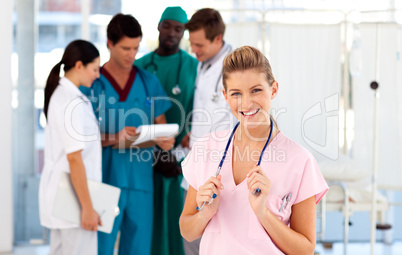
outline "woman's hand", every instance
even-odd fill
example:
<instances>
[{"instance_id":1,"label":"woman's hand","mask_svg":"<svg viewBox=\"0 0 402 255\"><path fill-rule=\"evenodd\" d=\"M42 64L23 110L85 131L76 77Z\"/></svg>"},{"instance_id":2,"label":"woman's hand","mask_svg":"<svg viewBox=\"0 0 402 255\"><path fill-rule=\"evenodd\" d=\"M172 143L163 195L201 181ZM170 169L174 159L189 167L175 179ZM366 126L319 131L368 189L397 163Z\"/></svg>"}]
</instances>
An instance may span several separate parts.
<instances>
[{"instance_id":1,"label":"woman's hand","mask_svg":"<svg viewBox=\"0 0 402 255\"><path fill-rule=\"evenodd\" d=\"M252 208L254 212L257 216L264 214L267 209L266 205L267 197L270 192L271 182L267 177L261 167L262 166L256 166L251 169L247 175L247 184L249 191L249 201ZM258 187L262 192L253 194L253 193Z\"/></svg>"},{"instance_id":2,"label":"woman's hand","mask_svg":"<svg viewBox=\"0 0 402 255\"><path fill-rule=\"evenodd\" d=\"M175 141L174 137L159 137L154 140L159 147L163 150L168 151L172 149L174 145Z\"/></svg>"},{"instance_id":3,"label":"woman's hand","mask_svg":"<svg viewBox=\"0 0 402 255\"><path fill-rule=\"evenodd\" d=\"M204 202L206 202L204 206L200 212L199 212L206 220L210 220L216 213L219 207L220 201L220 192L223 188L221 181L221 175L218 175L218 178L210 177L204 185L200 186L196 197L196 201L198 208L201 208ZM212 203L208 204L211 200L213 199Z\"/></svg>"},{"instance_id":4,"label":"woman's hand","mask_svg":"<svg viewBox=\"0 0 402 255\"><path fill-rule=\"evenodd\" d=\"M92 209L83 209L81 212L81 225L83 229L90 231L97 231L97 229L98 225L102 226L102 223L100 217L95 210L91 208Z\"/></svg>"}]
</instances>

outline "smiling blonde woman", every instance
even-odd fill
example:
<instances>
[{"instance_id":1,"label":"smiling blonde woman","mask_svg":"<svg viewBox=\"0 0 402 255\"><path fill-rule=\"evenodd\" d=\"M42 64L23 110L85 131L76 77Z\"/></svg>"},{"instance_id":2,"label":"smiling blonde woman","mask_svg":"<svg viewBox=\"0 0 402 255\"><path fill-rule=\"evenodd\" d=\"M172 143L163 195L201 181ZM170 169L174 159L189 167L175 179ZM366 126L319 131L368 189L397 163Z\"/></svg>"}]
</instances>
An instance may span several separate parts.
<instances>
[{"instance_id":1,"label":"smiling blonde woman","mask_svg":"<svg viewBox=\"0 0 402 255\"><path fill-rule=\"evenodd\" d=\"M180 221L181 232L184 238L190 241L202 236L200 254L313 254L315 245L316 217L316 205L327 191L328 187L312 155L304 148L284 135L278 128L270 115L271 103L278 93L278 84L275 80L268 59L254 47L244 46L234 51L225 58L223 65L223 94L232 112L239 122L233 131L220 131L221 134L207 135L200 141L195 143L191 152L183 163L183 173L190 186ZM231 133L228 141L216 141L212 137L227 137ZM222 158L215 157L217 151Z\"/></svg>"}]
</instances>

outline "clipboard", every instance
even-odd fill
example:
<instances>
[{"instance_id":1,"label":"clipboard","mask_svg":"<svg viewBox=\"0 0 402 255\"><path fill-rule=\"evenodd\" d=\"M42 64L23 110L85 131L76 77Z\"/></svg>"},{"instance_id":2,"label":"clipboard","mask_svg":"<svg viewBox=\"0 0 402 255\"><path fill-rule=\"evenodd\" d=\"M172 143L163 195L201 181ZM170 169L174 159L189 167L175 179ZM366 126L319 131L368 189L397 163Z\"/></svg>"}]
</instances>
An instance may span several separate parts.
<instances>
[{"instance_id":1,"label":"clipboard","mask_svg":"<svg viewBox=\"0 0 402 255\"><path fill-rule=\"evenodd\" d=\"M113 148L124 148L124 149L136 147L137 148L148 148L156 145L155 139L161 137L172 137L178 134L179 128L179 124L154 124L152 125L140 125L136 130L136 135L132 136L126 140L119 143L113 146Z\"/></svg>"},{"instance_id":2,"label":"clipboard","mask_svg":"<svg viewBox=\"0 0 402 255\"><path fill-rule=\"evenodd\" d=\"M118 203L121 191L119 188L103 183L91 180L88 180L88 187L94 210L100 215L102 222L102 226L98 226L98 231L109 233L112 231L115 218L119 213ZM66 172L62 172L60 178L52 213L53 216L57 218L81 225L81 207L77 196L71 183L70 174Z\"/></svg>"}]
</instances>

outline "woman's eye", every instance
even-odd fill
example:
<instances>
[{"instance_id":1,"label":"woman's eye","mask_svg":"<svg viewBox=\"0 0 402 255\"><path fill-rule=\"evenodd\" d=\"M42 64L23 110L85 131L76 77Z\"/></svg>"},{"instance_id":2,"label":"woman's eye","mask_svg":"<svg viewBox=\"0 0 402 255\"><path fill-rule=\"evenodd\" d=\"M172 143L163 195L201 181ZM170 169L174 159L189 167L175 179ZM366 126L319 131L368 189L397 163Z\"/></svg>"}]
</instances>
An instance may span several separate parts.
<instances>
[{"instance_id":1,"label":"woman's eye","mask_svg":"<svg viewBox=\"0 0 402 255\"><path fill-rule=\"evenodd\" d=\"M261 89L253 89L252 92L255 93L262 91Z\"/></svg>"},{"instance_id":2,"label":"woman's eye","mask_svg":"<svg viewBox=\"0 0 402 255\"><path fill-rule=\"evenodd\" d=\"M234 92L236 93L232 93L232 96L237 96L242 95L238 92Z\"/></svg>"}]
</instances>

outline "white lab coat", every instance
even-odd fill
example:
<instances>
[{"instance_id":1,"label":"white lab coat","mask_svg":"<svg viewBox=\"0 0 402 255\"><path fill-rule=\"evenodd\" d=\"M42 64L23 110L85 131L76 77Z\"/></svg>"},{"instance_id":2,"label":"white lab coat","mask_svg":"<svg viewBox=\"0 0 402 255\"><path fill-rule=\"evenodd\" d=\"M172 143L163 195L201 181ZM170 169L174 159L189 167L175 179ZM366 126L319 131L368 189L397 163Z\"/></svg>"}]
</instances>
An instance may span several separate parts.
<instances>
[{"instance_id":1,"label":"white lab coat","mask_svg":"<svg viewBox=\"0 0 402 255\"><path fill-rule=\"evenodd\" d=\"M196 84L195 88L193 110L190 141L190 147L198 140L208 133L224 130L231 129L236 121L222 93L223 88L221 72L222 72L222 67L225 56L231 52L232 47L225 43L221 50L214 56L212 61L208 61L198 64ZM213 102L212 98L216 92L217 96L217 100ZM227 137L220 138L218 137L217 139L227 140Z\"/></svg>"},{"instance_id":2,"label":"white lab coat","mask_svg":"<svg viewBox=\"0 0 402 255\"><path fill-rule=\"evenodd\" d=\"M82 157L85 168L87 179L98 181L102 181L101 162L101 154L102 152L98 122L93 112L91 104L85 95L67 78L64 77L60 79L59 84L52 96L49 104L48 113L47 125L45 129L45 145L44 166L40 182L39 193L39 199L40 221L42 226L52 229L56 229L76 228L81 226L53 217L52 212L60 177L61 172L71 172L67 158L67 154L81 150Z\"/></svg>"}]
</instances>

